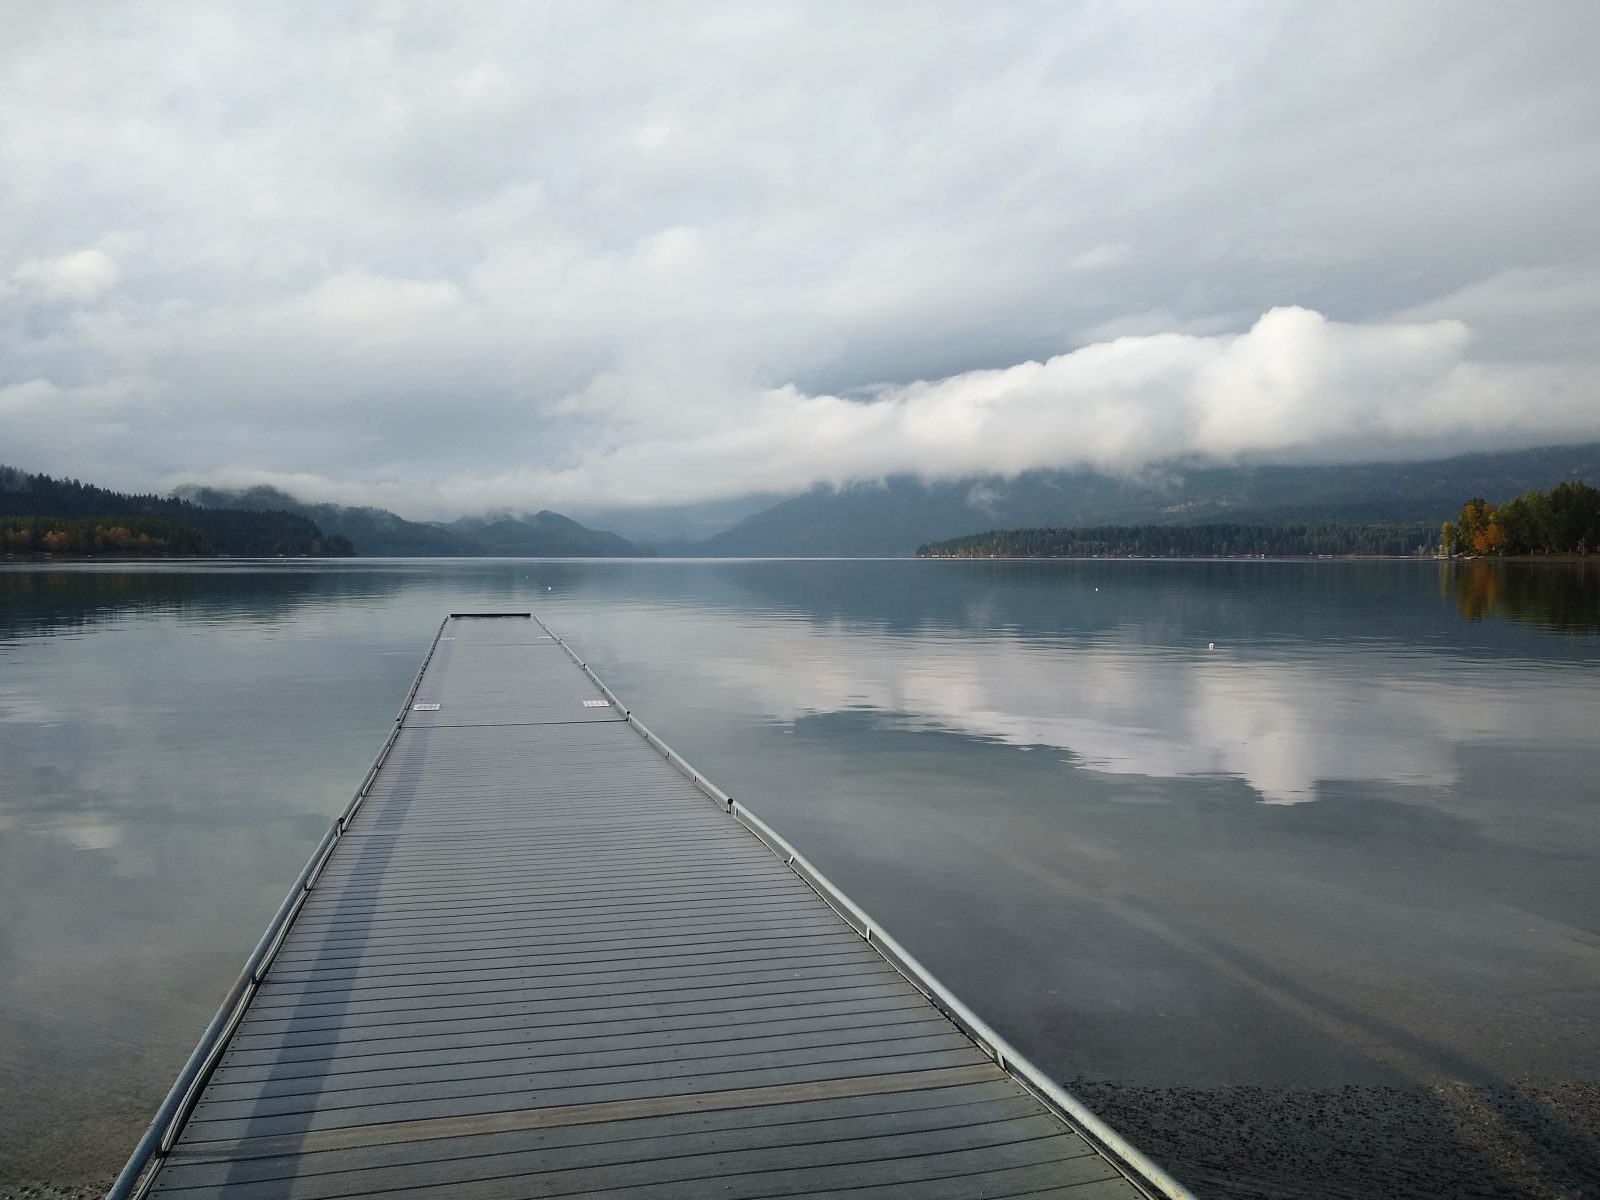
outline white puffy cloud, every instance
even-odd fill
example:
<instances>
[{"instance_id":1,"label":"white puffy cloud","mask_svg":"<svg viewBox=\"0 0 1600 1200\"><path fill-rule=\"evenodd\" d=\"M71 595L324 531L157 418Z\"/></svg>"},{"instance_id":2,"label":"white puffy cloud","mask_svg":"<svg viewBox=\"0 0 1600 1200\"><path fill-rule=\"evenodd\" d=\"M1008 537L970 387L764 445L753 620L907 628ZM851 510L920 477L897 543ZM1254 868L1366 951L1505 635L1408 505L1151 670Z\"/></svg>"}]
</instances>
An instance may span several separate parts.
<instances>
[{"instance_id":1,"label":"white puffy cloud","mask_svg":"<svg viewBox=\"0 0 1600 1200\"><path fill-rule=\"evenodd\" d=\"M1182 11L1127 1L1072 12L1050 4L976 7L760 5L390 7L381 20L339 9L126 4L102 18L68 5L13 4L0 65L0 389L49 385L54 421L0 420L0 460L137 487L190 479L294 481L307 495L370 500L428 516L488 505L644 504L783 490L904 470L933 474L1143 461L1172 454L1364 455L1600 435L1592 336L1600 276L1589 198L1600 192L1600 151L1587 118L1600 101L1586 49L1600 32L1600 9L1576 2L1507 12L1448 4L1284 7L1256 0Z\"/></svg>"},{"instance_id":2,"label":"white puffy cloud","mask_svg":"<svg viewBox=\"0 0 1600 1200\"><path fill-rule=\"evenodd\" d=\"M819 481L839 484L907 472L945 478L1074 466L1119 470L1180 455L1226 457L1312 451L1330 441L1416 447L1422 439L1482 435L1516 440L1554 440L1600 432L1593 400L1596 377L1474 363L1466 358L1471 334L1459 321L1347 326L1301 308L1272 309L1241 334L1123 337L1036 362L878 389L869 398L811 395L789 386L742 394L709 386L692 388L693 399L675 406L664 393L673 386L652 362L625 377L607 377L575 406L578 412L606 412L605 442L579 451L572 466L455 481L453 499L462 504L508 503L522 495L540 495L566 505L594 501L645 504L702 500L751 492L799 490Z\"/></svg>"}]
</instances>

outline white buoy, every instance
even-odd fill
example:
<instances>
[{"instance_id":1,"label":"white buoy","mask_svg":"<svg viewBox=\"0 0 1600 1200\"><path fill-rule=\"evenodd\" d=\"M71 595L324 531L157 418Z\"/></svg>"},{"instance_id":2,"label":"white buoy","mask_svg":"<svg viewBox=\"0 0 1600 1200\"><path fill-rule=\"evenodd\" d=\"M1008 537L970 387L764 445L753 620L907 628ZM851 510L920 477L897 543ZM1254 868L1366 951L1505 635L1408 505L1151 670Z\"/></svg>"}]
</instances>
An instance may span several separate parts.
<instances>
[{"instance_id":1,"label":"white buoy","mask_svg":"<svg viewBox=\"0 0 1600 1200\"><path fill-rule=\"evenodd\" d=\"M1208 651L1214 651L1215 647L1215 642L1208 642Z\"/></svg>"}]
</instances>

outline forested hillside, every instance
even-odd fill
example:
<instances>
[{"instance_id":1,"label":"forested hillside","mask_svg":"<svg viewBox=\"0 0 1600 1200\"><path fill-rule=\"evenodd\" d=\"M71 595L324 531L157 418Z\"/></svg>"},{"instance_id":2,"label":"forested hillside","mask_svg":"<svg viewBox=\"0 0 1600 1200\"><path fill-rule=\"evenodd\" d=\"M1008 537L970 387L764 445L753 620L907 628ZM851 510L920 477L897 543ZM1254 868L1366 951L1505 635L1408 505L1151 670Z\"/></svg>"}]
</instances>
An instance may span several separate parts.
<instances>
[{"instance_id":1,"label":"forested hillside","mask_svg":"<svg viewBox=\"0 0 1600 1200\"><path fill-rule=\"evenodd\" d=\"M1324 523L1284 525L1211 524L1187 526L1108 526L1072 529L1045 528L996 531L924 545L918 549L919 556L970 558L1007 557L1083 558L1094 557L1293 557L1328 555L1415 555L1432 553L1439 531L1429 523Z\"/></svg>"},{"instance_id":2,"label":"forested hillside","mask_svg":"<svg viewBox=\"0 0 1600 1200\"><path fill-rule=\"evenodd\" d=\"M1531 489L1496 506L1476 497L1463 504L1458 521L1436 527L1418 522L1350 522L1112 526L999 530L926 544L918 548L919 557L997 557L1278 557L1370 555L1392 556L1421 555L1438 551L1481 556L1586 554L1600 548L1600 489L1569 479L1546 492Z\"/></svg>"},{"instance_id":3,"label":"forested hillside","mask_svg":"<svg viewBox=\"0 0 1600 1200\"><path fill-rule=\"evenodd\" d=\"M177 496L209 510L267 509L295 513L309 518L327 533L345 536L366 556L421 557L470 555L481 552L454 530L429 523L409 521L385 509L327 504L306 504L274 488L258 486L238 491L188 485L177 490Z\"/></svg>"},{"instance_id":4,"label":"forested hillside","mask_svg":"<svg viewBox=\"0 0 1600 1200\"><path fill-rule=\"evenodd\" d=\"M286 512L209 509L175 498L120 493L81 482L0 466L0 528L5 538L4 552L53 554L190 555L218 554L242 557L286 556L343 556L355 553L347 538L327 536L307 517Z\"/></svg>"}]
</instances>

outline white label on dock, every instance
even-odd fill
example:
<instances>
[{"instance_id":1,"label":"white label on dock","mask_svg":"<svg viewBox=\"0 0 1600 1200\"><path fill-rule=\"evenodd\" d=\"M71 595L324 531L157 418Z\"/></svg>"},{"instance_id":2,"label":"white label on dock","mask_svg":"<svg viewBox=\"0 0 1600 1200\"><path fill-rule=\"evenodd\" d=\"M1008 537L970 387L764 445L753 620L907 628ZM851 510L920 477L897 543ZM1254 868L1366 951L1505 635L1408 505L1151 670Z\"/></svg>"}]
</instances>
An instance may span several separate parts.
<instances>
[{"instance_id":1,"label":"white label on dock","mask_svg":"<svg viewBox=\"0 0 1600 1200\"><path fill-rule=\"evenodd\" d=\"M439 711L441 707L439 703L417 703L412 705L412 711Z\"/></svg>"},{"instance_id":2,"label":"white label on dock","mask_svg":"<svg viewBox=\"0 0 1600 1200\"><path fill-rule=\"evenodd\" d=\"M589 708L609 707L609 702L602 700L584 700L582 703L584 707Z\"/></svg>"}]
</instances>

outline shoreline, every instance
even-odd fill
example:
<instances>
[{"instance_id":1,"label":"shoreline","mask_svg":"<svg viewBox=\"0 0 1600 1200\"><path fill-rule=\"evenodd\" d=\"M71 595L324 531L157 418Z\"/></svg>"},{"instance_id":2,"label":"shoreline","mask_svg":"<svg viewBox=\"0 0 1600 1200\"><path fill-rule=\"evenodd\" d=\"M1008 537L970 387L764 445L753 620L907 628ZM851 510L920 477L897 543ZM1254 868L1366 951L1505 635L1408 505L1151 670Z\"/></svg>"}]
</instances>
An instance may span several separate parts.
<instances>
[{"instance_id":1,"label":"shoreline","mask_svg":"<svg viewBox=\"0 0 1600 1200\"><path fill-rule=\"evenodd\" d=\"M1204 1200L1351 1200L1368 1197L1403 1200L1568 1200L1600 1193L1600 1080L1520 1081L1486 1084L1443 1082L1433 1085L1302 1088L1239 1085L1219 1088L1145 1087L1079 1079L1068 1087Z\"/></svg>"},{"instance_id":2,"label":"shoreline","mask_svg":"<svg viewBox=\"0 0 1600 1200\"><path fill-rule=\"evenodd\" d=\"M82 1176L71 1182L54 1181L25 1177L12 1181L0 1181L0 1200L101 1200L111 1188L115 1175Z\"/></svg>"}]
</instances>

